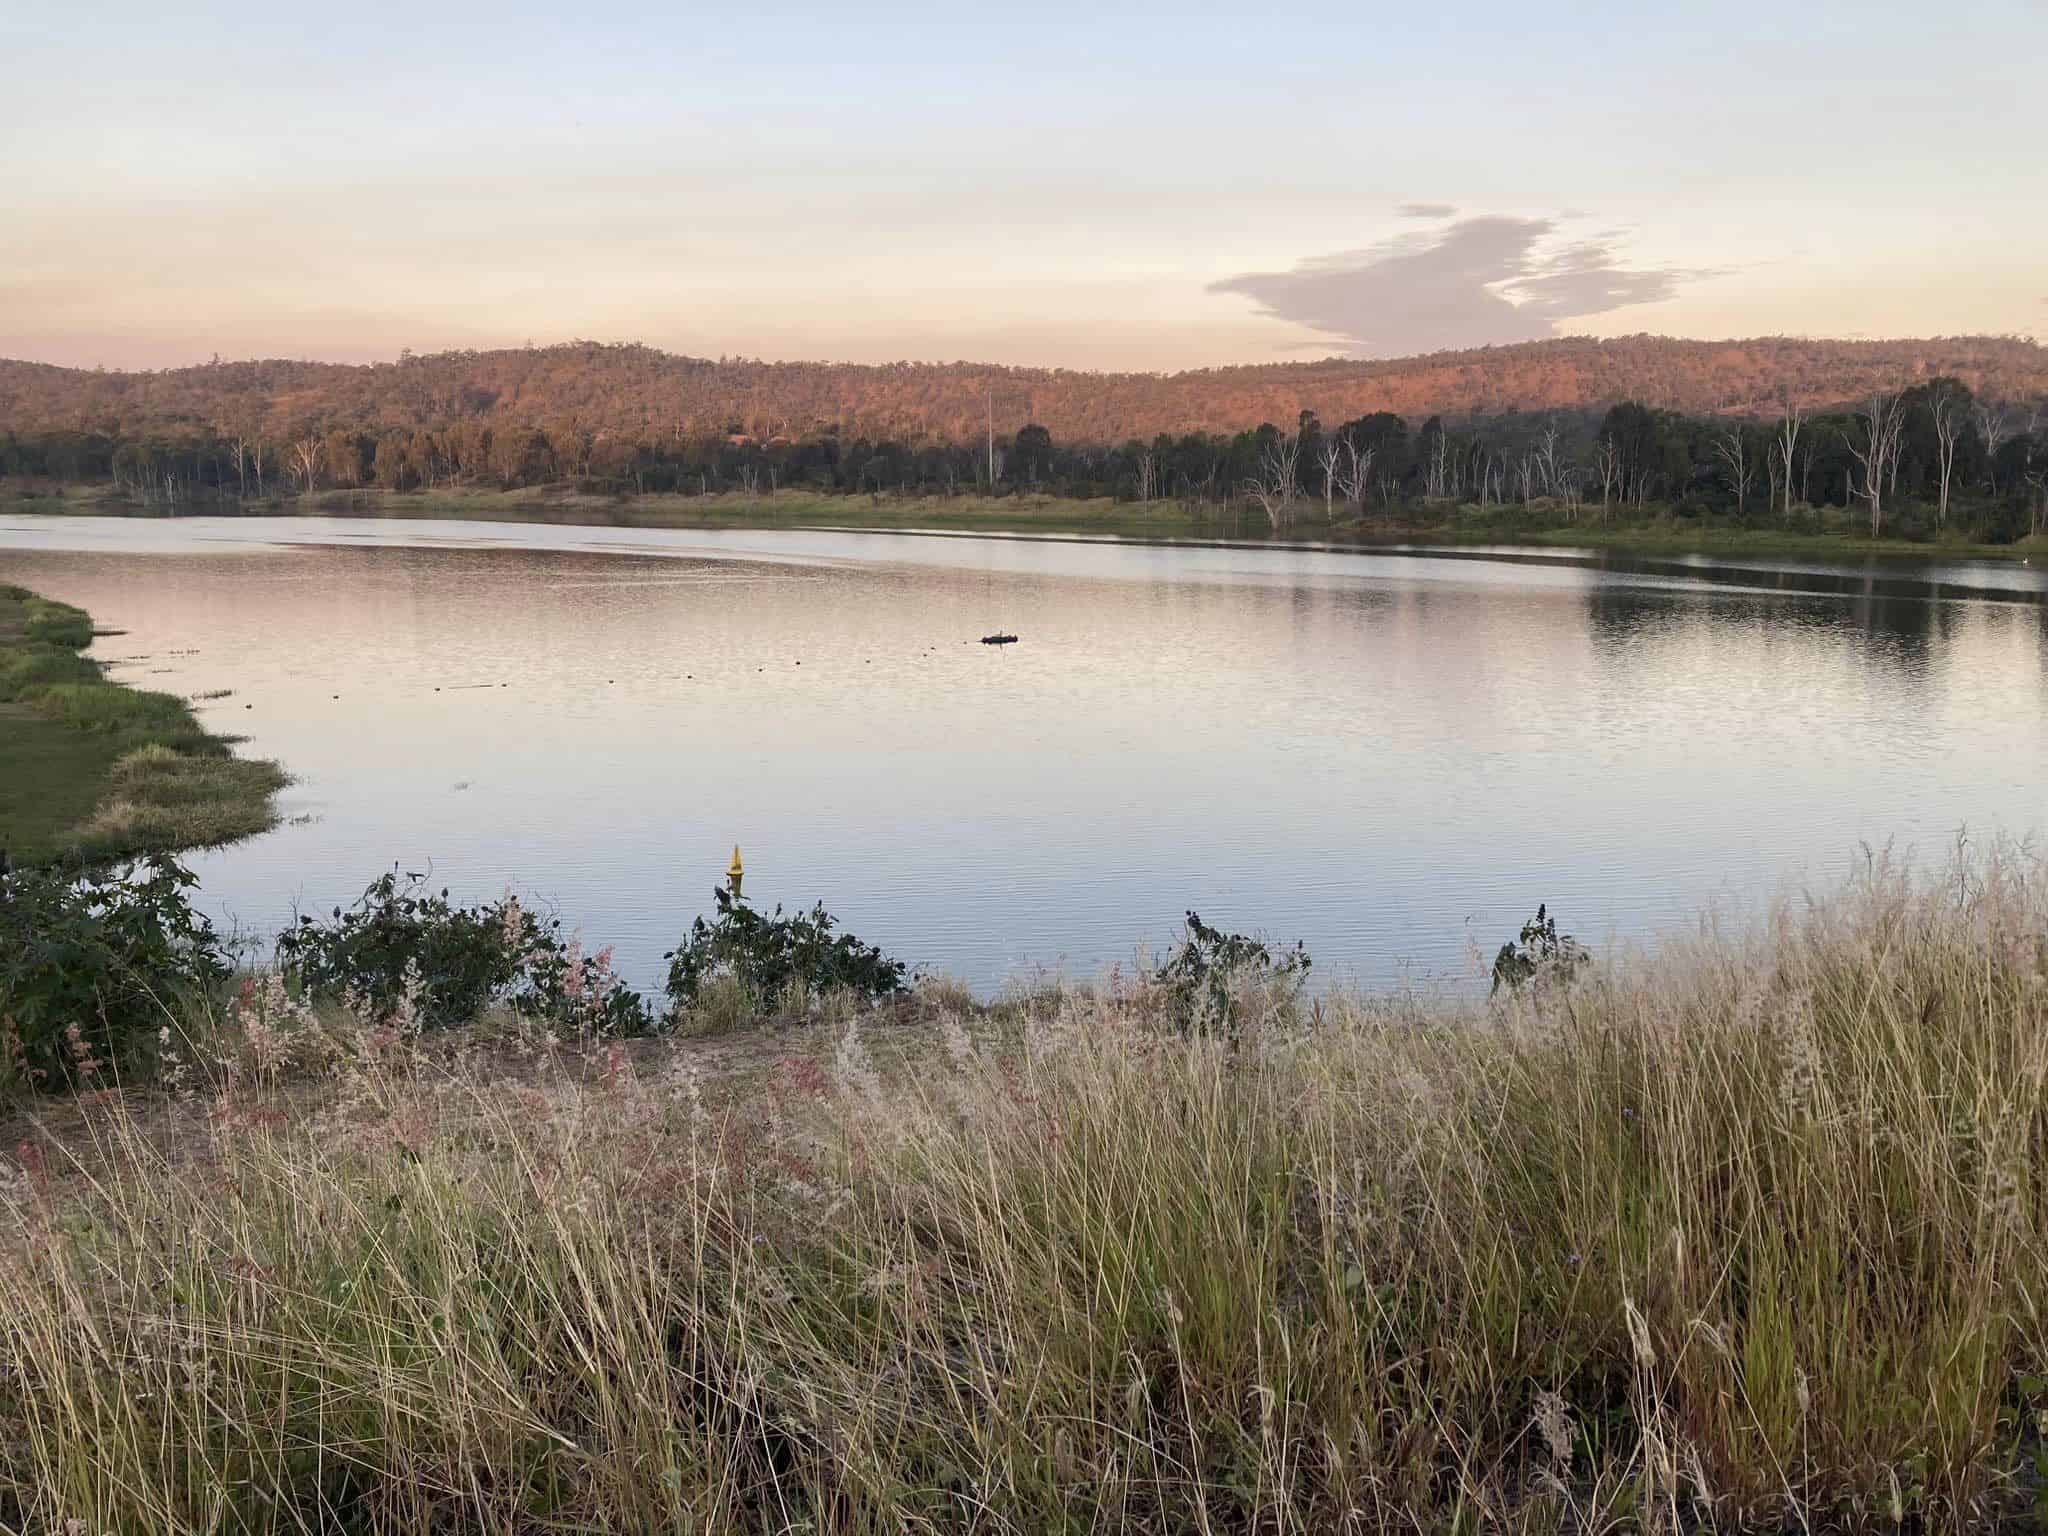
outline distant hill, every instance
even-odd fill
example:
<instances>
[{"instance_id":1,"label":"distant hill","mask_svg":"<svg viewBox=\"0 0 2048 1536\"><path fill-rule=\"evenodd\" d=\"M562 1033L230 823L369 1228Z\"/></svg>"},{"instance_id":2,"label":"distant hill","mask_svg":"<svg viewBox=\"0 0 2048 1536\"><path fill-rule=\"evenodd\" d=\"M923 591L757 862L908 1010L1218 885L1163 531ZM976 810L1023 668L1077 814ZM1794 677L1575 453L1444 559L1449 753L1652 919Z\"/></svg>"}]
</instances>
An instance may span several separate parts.
<instances>
[{"instance_id":1,"label":"distant hill","mask_svg":"<svg viewBox=\"0 0 2048 1536\"><path fill-rule=\"evenodd\" d=\"M367 366L265 359L132 374L0 360L0 431L74 430L172 438L238 430L275 439L312 430L441 427L463 418L534 426L559 423L647 438L738 429L757 436L809 436L823 429L924 440L970 440L985 430L990 389L999 433L1036 421L1062 441L1114 442L1193 430L1224 431L1291 422L1306 408L1331 424L1385 409L1411 418L1599 407L1625 398L1694 413L1766 413L1782 392L1808 407L1823 407L1938 374L1957 375L1980 395L2023 402L2048 397L2048 348L2017 339L1980 337L1877 341L1770 338L1717 342L1636 336L1605 340L1575 338L1381 361L1338 359L1157 374L1076 372L957 363L865 365L697 359L640 346L589 344L438 354Z\"/></svg>"}]
</instances>

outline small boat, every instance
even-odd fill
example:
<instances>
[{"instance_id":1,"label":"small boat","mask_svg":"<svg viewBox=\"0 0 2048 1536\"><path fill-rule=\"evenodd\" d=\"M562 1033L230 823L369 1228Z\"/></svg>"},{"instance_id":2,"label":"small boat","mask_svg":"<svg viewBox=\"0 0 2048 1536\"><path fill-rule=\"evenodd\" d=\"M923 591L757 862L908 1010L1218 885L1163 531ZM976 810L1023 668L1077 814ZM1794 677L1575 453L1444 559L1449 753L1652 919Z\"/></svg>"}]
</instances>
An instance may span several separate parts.
<instances>
[{"instance_id":1,"label":"small boat","mask_svg":"<svg viewBox=\"0 0 2048 1536\"><path fill-rule=\"evenodd\" d=\"M997 646L1017 643L1018 635L998 633L982 637L980 644Z\"/></svg>"}]
</instances>

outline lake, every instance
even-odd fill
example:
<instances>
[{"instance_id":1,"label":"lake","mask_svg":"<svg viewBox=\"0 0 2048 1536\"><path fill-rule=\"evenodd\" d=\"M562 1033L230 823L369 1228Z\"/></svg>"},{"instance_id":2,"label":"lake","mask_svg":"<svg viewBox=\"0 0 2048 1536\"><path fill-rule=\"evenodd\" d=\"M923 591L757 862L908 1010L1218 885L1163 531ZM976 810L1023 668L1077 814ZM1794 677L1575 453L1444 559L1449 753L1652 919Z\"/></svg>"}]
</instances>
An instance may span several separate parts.
<instances>
[{"instance_id":1,"label":"lake","mask_svg":"<svg viewBox=\"0 0 2048 1536\"><path fill-rule=\"evenodd\" d=\"M1804 881L1833 884L1869 843L1940 856L1955 837L2037 832L2048 794L2048 572L1988 563L1650 560L1545 550L1341 551L828 532L715 532L301 518L0 519L0 577L82 606L119 635L95 643L121 680L189 695L232 689L197 712L296 774L276 832L192 859L208 910L259 935L351 899L394 861L471 900L513 889L545 900L645 986L741 845L750 899L795 906L821 899L859 935L985 989L1043 967L1087 975L1172 939L1184 913L1310 947L1321 975L1369 983L1463 979L1542 902L1595 944L1670 926L1712 903L1739 913Z\"/></svg>"}]
</instances>

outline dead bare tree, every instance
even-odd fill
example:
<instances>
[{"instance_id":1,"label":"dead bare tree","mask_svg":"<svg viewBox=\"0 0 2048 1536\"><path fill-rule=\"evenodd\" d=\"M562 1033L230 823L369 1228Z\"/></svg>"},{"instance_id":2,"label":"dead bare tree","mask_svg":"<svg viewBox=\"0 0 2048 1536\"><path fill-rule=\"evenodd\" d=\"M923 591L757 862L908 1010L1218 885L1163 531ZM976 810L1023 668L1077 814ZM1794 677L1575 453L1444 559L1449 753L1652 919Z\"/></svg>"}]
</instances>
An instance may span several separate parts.
<instances>
[{"instance_id":1,"label":"dead bare tree","mask_svg":"<svg viewBox=\"0 0 2048 1536\"><path fill-rule=\"evenodd\" d=\"M2012 424L2008 407L2002 404L1995 406L1986 399L1975 402L1974 415L1980 438L1984 444L1988 489L1996 495L1996 456L2000 445L2012 435Z\"/></svg>"},{"instance_id":2,"label":"dead bare tree","mask_svg":"<svg viewBox=\"0 0 2048 1536\"><path fill-rule=\"evenodd\" d=\"M1576 466L1566 465L1555 470L1552 482L1553 493L1564 499L1568 520L1575 521L1582 507L1582 496L1583 484L1581 472Z\"/></svg>"},{"instance_id":3,"label":"dead bare tree","mask_svg":"<svg viewBox=\"0 0 2048 1536\"><path fill-rule=\"evenodd\" d=\"M1451 459L1448 433L1439 426L1426 468L1425 479L1425 498L1431 500L1442 500L1447 493L1447 482Z\"/></svg>"},{"instance_id":4,"label":"dead bare tree","mask_svg":"<svg viewBox=\"0 0 2048 1536\"><path fill-rule=\"evenodd\" d=\"M1357 442L1349 438L1339 438L1346 452L1340 487L1347 500L1357 503L1361 519L1365 514L1376 450L1373 446L1360 447Z\"/></svg>"},{"instance_id":5,"label":"dead bare tree","mask_svg":"<svg viewBox=\"0 0 2048 1536\"><path fill-rule=\"evenodd\" d=\"M1937 441L1938 497L1937 528L1945 528L1949 509L1957 447L1965 425L1965 413L1962 403L1953 387L1944 381L1934 385L1929 397L1929 406Z\"/></svg>"},{"instance_id":6,"label":"dead bare tree","mask_svg":"<svg viewBox=\"0 0 2048 1536\"><path fill-rule=\"evenodd\" d=\"M1480 509L1485 510L1490 502L1497 505L1502 501L1501 490L1506 460L1482 442L1474 441L1470 451L1470 461Z\"/></svg>"},{"instance_id":7,"label":"dead bare tree","mask_svg":"<svg viewBox=\"0 0 2048 1536\"><path fill-rule=\"evenodd\" d=\"M1594 468L1602 483L1601 515L1603 522L1607 520L1614 491L1622 478L1622 460L1619 446L1610 434L1600 438L1595 445Z\"/></svg>"},{"instance_id":8,"label":"dead bare tree","mask_svg":"<svg viewBox=\"0 0 2048 1536\"><path fill-rule=\"evenodd\" d=\"M1136 460L1138 500L1147 503L1155 499L1157 492L1158 463L1154 450L1148 447L1141 450Z\"/></svg>"},{"instance_id":9,"label":"dead bare tree","mask_svg":"<svg viewBox=\"0 0 2048 1536\"><path fill-rule=\"evenodd\" d=\"M1495 452L1483 442L1475 439L1470 448L1469 455L1473 479L1476 485L1479 505L1482 510L1486 508L1497 483Z\"/></svg>"},{"instance_id":10,"label":"dead bare tree","mask_svg":"<svg viewBox=\"0 0 2048 1536\"><path fill-rule=\"evenodd\" d=\"M1558 478L1560 471L1558 452L1561 433L1554 423L1545 426L1539 436L1535 452L1543 495L1555 494L1559 488Z\"/></svg>"},{"instance_id":11,"label":"dead bare tree","mask_svg":"<svg viewBox=\"0 0 2048 1536\"><path fill-rule=\"evenodd\" d=\"M1260 506L1274 532L1284 532L1293 522L1300 440L1298 436L1281 435L1262 454L1256 474L1245 483L1246 492Z\"/></svg>"},{"instance_id":12,"label":"dead bare tree","mask_svg":"<svg viewBox=\"0 0 2048 1536\"><path fill-rule=\"evenodd\" d=\"M292 472L299 477L304 493L310 493L316 483L320 466L321 446L317 437L309 436L291 444L289 461Z\"/></svg>"},{"instance_id":13,"label":"dead bare tree","mask_svg":"<svg viewBox=\"0 0 2048 1536\"><path fill-rule=\"evenodd\" d=\"M1773 436L1772 451L1782 472L1783 502L1783 513L1788 520L1791 512L1795 476L1794 462L1803 420L1799 407L1788 396L1783 399L1781 415Z\"/></svg>"},{"instance_id":14,"label":"dead bare tree","mask_svg":"<svg viewBox=\"0 0 2048 1536\"><path fill-rule=\"evenodd\" d=\"M1883 523L1883 500L1887 484L1895 485L1896 464L1904 417L1900 394L1880 391L1872 395L1858 415L1863 427L1860 444L1855 434L1848 435L1846 447L1862 469L1860 486L1852 473L1851 496L1868 501L1871 537L1881 536Z\"/></svg>"},{"instance_id":15,"label":"dead bare tree","mask_svg":"<svg viewBox=\"0 0 2048 1536\"><path fill-rule=\"evenodd\" d=\"M1745 512L1748 493L1754 478L1756 466L1749 452L1748 438L1739 424L1723 433L1715 441L1715 453L1727 470L1729 481L1736 494L1738 519Z\"/></svg>"},{"instance_id":16,"label":"dead bare tree","mask_svg":"<svg viewBox=\"0 0 2048 1536\"><path fill-rule=\"evenodd\" d=\"M1337 493L1340 468L1346 455L1344 439L1332 436L1323 438L1318 450L1318 461L1321 469L1325 503L1326 522L1334 522L1334 499Z\"/></svg>"},{"instance_id":17,"label":"dead bare tree","mask_svg":"<svg viewBox=\"0 0 2048 1536\"><path fill-rule=\"evenodd\" d=\"M1521 502L1526 508L1535 498L1535 487L1539 472L1539 460L1534 450L1523 453L1516 466L1516 473L1519 484Z\"/></svg>"}]
</instances>

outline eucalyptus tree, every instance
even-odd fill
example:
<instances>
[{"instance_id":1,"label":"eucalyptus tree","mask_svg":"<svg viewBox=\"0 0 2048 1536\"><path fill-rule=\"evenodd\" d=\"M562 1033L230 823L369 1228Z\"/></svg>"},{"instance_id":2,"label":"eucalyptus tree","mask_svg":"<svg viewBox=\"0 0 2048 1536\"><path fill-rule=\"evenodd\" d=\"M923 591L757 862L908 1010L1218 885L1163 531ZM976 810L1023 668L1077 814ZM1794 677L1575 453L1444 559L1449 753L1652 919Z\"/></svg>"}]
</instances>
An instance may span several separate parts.
<instances>
[{"instance_id":1,"label":"eucalyptus tree","mask_svg":"<svg viewBox=\"0 0 2048 1536\"><path fill-rule=\"evenodd\" d=\"M1739 518L1746 509L1747 498L1758 467L1752 451L1748 433L1739 423L1719 433L1714 442L1714 452L1724 466L1729 486L1736 498L1736 513Z\"/></svg>"},{"instance_id":2,"label":"eucalyptus tree","mask_svg":"<svg viewBox=\"0 0 2048 1536\"><path fill-rule=\"evenodd\" d=\"M1968 395L1954 380L1936 379L1929 390L1927 401L1937 443L1936 467L1938 480L1937 527L1945 528L1948 517L1958 444L1969 424Z\"/></svg>"},{"instance_id":3,"label":"eucalyptus tree","mask_svg":"<svg viewBox=\"0 0 2048 1536\"><path fill-rule=\"evenodd\" d=\"M1899 445L1905 417L1901 396L1894 392L1876 391L1856 415L1861 430L1848 434L1845 444L1861 470L1860 485L1852 475L1851 496L1868 502L1871 537L1882 535L1885 491L1888 482L1895 486Z\"/></svg>"},{"instance_id":4,"label":"eucalyptus tree","mask_svg":"<svg viewBox=\"0 0 2048 1536\"><path fill-rule=\"evenodd\" d=\"M1793 503L1795 480L1795 457L1803 421L1801 410L1788 393L1782 399L1780 416L1773 433L1771 450L1780 473L1783 490L1783 514L1789 519Z\"/></svg>"}]
</instances>

